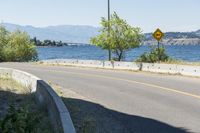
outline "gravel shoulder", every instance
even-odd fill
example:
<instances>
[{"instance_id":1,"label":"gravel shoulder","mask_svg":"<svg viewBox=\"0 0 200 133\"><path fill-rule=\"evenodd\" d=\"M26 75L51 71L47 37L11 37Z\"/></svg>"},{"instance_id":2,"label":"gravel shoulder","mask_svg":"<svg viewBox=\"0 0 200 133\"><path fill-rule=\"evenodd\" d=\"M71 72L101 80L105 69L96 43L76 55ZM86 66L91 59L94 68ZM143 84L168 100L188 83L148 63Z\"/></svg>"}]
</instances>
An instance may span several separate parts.
<instances>
[{"instance_id":1,"label":"gravel shoulder","mask_svg":"<svg viewBox=\"0 0 200 133\"><path fill-rule=\"evenodd\" d=\"M113 111L106 108L98 104L94 103L90 99L83 96L69 89L62 89L62 99L69 110L71 116L75 126L77 133L124 133L130 133L132 132L127 130L129 129L119 121L112 113Z\"/></svg>"}]
</instances>

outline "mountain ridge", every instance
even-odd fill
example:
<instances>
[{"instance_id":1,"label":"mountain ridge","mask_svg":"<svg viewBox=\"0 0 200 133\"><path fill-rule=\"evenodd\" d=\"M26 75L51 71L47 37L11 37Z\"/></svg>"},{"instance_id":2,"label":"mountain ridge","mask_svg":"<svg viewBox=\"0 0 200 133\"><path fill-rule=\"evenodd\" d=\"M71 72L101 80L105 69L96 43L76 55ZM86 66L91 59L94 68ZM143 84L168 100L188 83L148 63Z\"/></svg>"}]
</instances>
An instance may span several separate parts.
<instances>
[{"instance_id":1,"label":"mountain ridge","mask_svg":"<svg viewBox=\"0 0 200 133\"><path fill-rule=\"evenodd\" d=\"M40 40L47 40L47 39L51 40L67 42L72 43L89 43L90 38L97 35L98 33L99 28L93 27L94 26L89 26L83 25L85 26L77 25L62 25L54 26L40 27L36 27L29 25L23 26L15 24L7 23L3 23L2 25L9 31L13 31L18 29L26 32L30 35L31 39L35 37Z\"/></svg>"},{"instance_id":2,"label":"mountain ridge","mask_svg":"<svg viewBox=\"0 0 200 133\"><path fill-rule=\"evenodd\" d=\"M16 30L17 29L24 31L25 31L29 34L31 38L35 37L40 40L47 40L47 39L51 40L60 41L60 40L67 43L84 43L88 44L91 37L98 35L99 27L90 26L86 25L60 25L52 26L40 27L36 27L29 25L25 25L25 26L9 23L2 23L2 25L6 27L7 30L12 31ZM200 29L195 31L189 32L166 32L164 38L163 37L164 42L166 42L172 44L178 44L180 43L184 45L185 44L196 44L196 43L200 44ZM152 33L145 33L145 42L143 43L152 43L156 40L152 37Z\"/></svg>"}]
</instances>

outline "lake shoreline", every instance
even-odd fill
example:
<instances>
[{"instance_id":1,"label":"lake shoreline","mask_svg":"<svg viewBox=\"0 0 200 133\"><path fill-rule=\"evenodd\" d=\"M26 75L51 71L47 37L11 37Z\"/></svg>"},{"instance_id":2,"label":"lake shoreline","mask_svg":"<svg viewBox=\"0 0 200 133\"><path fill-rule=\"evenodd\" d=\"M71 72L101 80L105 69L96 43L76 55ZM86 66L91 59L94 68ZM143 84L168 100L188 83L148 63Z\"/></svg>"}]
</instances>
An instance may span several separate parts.
<instances>
[{"instance_id":1,"label":"lake shoreline","mask_svg":"<svg viewBox=\"0 0 200 133\"><path fill-rule=\"evenodd\" d=\"M103 50L100 48L93 45L88 45L84 46L82 45L78 46L70 45L69 46L57 47L37 47L37 49L39 60L54 59L71 59L90 60L107 60L108 58L108 52L107 50ZM186 62L200 62L200 52L199 54L200 49L200 45L165 45L166 50L168 55L172 58L176 60L180 60ZM152 46L142 46L138 48L133 49L126 52L125 57L125 61L134 61L145 52L149 52L151 49L151 47L156 47L156 45ZM113 57L115 57L114 54Z\"/></svg>"}]
</instances>

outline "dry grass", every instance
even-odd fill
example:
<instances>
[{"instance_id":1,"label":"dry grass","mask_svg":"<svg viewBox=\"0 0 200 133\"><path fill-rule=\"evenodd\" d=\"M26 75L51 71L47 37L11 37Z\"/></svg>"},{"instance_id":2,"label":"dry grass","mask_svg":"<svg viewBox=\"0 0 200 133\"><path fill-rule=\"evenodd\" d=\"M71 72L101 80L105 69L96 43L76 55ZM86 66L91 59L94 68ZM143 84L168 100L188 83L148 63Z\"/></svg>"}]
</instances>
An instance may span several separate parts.
<instances>
[{"instance_id":1,"label":"dry grass","mask_svg":"<svg viewBox=\"0 0 200 133\"><path fill-rule=\"evenodd\" d=\"M0 90L5 91L13 92L17 94L27 94L28 92L28 88L25 87L15 81L11 79L6 78L4 79L1 78L0 81Z\"/></svg>"},{"instance_id":2,"label":"dry grass","mask_svg":"<svg viewBox=\"0 0 200 133\"><path fill-rule=\"evenodd\" d=\"M62 87L61 87L57 84L55 84L49 81L48 83L53 89L57 94L58 96L63 97L63 94Z\"/></svg>"},{"instance_id":3,"label":"dry grass","mask_svg":"<svg viewBox=\"0 0 200 133\"><path fill-rule=\"evenodd\" d=\"M166 62L162 62L160 63L167 64L172 64L183 65L196 66L200 66L200 62L187 62L179 60L170 60Z\"/></svg>"}]
</instances>

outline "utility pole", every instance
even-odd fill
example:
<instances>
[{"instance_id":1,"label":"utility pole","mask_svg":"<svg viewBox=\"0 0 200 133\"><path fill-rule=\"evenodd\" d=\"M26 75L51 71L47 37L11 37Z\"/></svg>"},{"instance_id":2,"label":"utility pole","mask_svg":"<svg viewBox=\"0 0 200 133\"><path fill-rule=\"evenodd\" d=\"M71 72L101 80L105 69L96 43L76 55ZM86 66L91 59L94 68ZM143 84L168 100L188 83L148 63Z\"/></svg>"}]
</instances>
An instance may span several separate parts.
<instances>
[{"instance_id":1,"label":"utility pole","mask_svg":"<svg viewBox=\"0 0 200 133\"><path fill-rule=\"evenodd\" d=\"M108 0L108 23L109 21L108 30L108 37L110 37L110 0ZM111 48L110 44L108 44L109 46L109 51L108 49L109 55L109 61L111 61Z\"/></svg>"}]
</instances>

